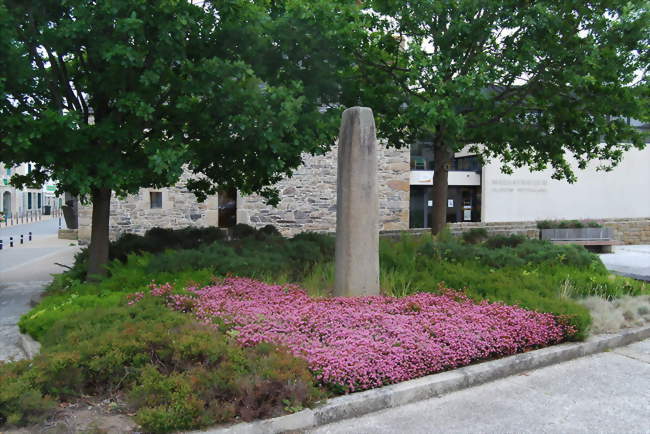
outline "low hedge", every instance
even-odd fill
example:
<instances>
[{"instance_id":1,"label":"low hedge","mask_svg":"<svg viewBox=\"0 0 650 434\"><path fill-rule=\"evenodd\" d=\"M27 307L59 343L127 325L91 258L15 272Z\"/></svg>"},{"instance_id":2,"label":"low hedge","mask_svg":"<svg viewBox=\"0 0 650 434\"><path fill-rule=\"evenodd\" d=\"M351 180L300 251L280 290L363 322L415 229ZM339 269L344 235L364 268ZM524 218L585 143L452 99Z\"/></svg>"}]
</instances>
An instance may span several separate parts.
<instances>
[{"instance_id":1,"label":"low hedge","mask_svg":"<svg viewBox=\"0 0 650 434\"><path fill-rule=\"evenodd\" d=\"M603 227L602 224L592 220L587 220L583 221L577 220L543 220L537 222L537 229L561 229L584 228L598 228Z\"/></svg>"}]
</instances>

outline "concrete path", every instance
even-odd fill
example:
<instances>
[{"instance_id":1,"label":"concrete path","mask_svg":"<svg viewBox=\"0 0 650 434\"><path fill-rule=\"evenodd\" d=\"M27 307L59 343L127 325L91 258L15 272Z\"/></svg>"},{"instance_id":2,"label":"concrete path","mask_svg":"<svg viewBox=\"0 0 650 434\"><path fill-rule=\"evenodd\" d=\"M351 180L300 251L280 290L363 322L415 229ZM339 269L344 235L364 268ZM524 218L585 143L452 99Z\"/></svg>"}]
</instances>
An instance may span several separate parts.
<instances>
[{"instance_id":1,"label":"concrete path","mask_svg":"<svg viewBox=\"0 0 650 434\"><path fill-rule=\"evenodd\" d=\"M614 246L614 252L610 254L601 254L600 258L606 267L612 272L641 280L650 281L650 245L626 245L624 246Z\"/></svg>"},{"instance_id":2,"label":"concrete path","mask_svg":"<svg viewBox=\"0 0 650 434\"><path fill-rule=\"evenodd\" d=\"M59 228L59 217L53 217L39 222L27 223L11 226L0 225L0 239L4 240L5 249L8 245L10 235L14 237L14 239L22 234L27 235L30 231L35 238L48 235L56 235ZM61 216L61 226L64 230L66 228L65 219Z\"/></svg>"},{"instance_id":3,"label":"concrete path","mask_svg":"<svg viewBox=\"0 0 650 434\"><path fill-rule=\"evenodd\" d=\"M357 434L408 433L650 433L650 339L629 346L510 377L443 396L320 427L307 432L315 434L353 433Z\"/></svg>"},{"instance_id":4,"label":"concrete path","mask_svg":"<svg viewBox=\"0 0 650 434\"><path fill-rule=\"evenodd\" d=\"M0 251L0 361L25 357L17 322L22 315L31 309L31 300L37 298L52 278L52 274L60 273L65 270L56 264L72 265L74 261L74 255L80 248L69 240L58 240L55 235L37 237L30 243Z\"/></svg>"}]
</instances>

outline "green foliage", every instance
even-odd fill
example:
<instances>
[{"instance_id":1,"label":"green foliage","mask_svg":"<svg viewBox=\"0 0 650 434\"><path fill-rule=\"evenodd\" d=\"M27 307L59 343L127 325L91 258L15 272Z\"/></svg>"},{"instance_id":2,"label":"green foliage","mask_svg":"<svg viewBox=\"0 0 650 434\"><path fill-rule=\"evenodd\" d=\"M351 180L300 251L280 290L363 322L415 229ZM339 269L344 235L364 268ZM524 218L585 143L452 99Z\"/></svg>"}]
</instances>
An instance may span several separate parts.
<instances>
[{"instance_id":1,"label":"green foliage","mask_svg":"<svg viewBox=\"0 0 650 434\"><path fill-rule=\"evenodd\" d=\"M216 227L211 227L199 228L189 227L181 229L169 229L156 227L149 230L142 236L127 233L123 234L120 238L111 244L109 249L110 259L117 259L124 262L129 254L141 252L158 253L168 249L188 249L195 248L202 245L209 244L225 239L226 235L225 231Z\"/></svg>"},{"instance_id":2,"label":"green foliage","mask_svg":"<svg viewBox=\"0 0 650 434\"><path fill-rule=\"evenodd\" d=\"M479 243L485 241L488 237L488 231L484 228L473 228L465 232L463 232L462 237L463 241L469 244L474 244Z\"/></svg>"},{"instance_id":3,"label":"green foliage","mask_svg":"<svg viewBox=\"0 0 650 434\"><path fill-rule=\"evenodd\" d=\"M582 170L590 160L601 160L607 169L618 163L631 145L640 148L644 147L642 134L625 121L629 117L648 121L647 99L648 95L647 69L650 38L650 11L645 0L618 0L606 2L559 2L552 0L529 2L454 0L422 0L415 2L374 1L365 2L365 26L374 30L362 35L357 52L359 85L351 97L372 108L377 117L380 135L396 146L413 144L419 139L431 140L434 148L452 153L471 143L485 158L499 157L507 171L525 164L537 171L549 165L554 169L554 177L575 180L575 175L565 156L571 154Z\"/></svg>"},{"instance_id":4,"label":"green foliage","mask_svg":"<svg viewBox=\"0 0 650 434\"><path fill-rule=\"evenodd\" d=\"M314 234L300 234L291 239L287 239L277 236L263 236L260 240L259 233L246 231L248 237L233 241L216 243L196 249L168 251L151 259L146 271L154 274L164 272L174 273L185 270L209 269L219 276L229 274L259 278L284 275L293 280L301 280L315 264L330 261L334 255L334 238L328 235ZM237 232L240 236L245 234Z\"/></svg>"},{"instance_id":5,"label":"green foliage","mask_svg":"<svg viewBox=\"0 0 650 434\"><path fill-rule=\"evenodd\" d=\"M603 227L601 224L595 221L563 220L556 220L554 221L548 220L537 221L537 229L552 229L559 228L563 229L574 228L599 228Z\"/></svg>"},{"instance_id":6,"label":"green foliage","mask_svg":"<svg viewBox=\"0 0 650 434\"><path fill-rule=\"evenodd\" d=\"M399 241L381 240L380 256L382 289L388 294L401 296L420 291L436 291L441 283L448 287L463 291L476 300L484 299L518 305L530 309L566 316L579 332L572 338L579 339L585 338L590 322L589 311L574 300L592 295L610 298L650 293L650 288L646 285L628 278L610 275L597 257L579 245L556 245L542 240L524 240L519 237L491 237L483 244L472 245L461 242L456 238L443 233L435 239L428 236L416 238L404 235Z\"/></svg>"},{"instance_id":7,"label":"green foliage","mask_svg":"<svg viewBox=\"0 0 650 434\"><path fill-rule=\"evenodd\" d=\"M55 406L55 401L34 388L29 380L28 371L30 362L24 361L12 363L6 363L0 362L0 427L4 424L17 426L40 422L51 413Z\"/></svg>"},{"instance_id":8,"label":"green foliage","mask_svg":"<svg viewBox=\"0 0 650 434\"><path fill-rule=\"evenodd\" d=\"M198 428L239 418L244 420L281 415L288 402L293 406L309 406L324 397L303 360L295 358L283 350L267 344L246 348L239 346L224 327L217 328L196 323L190 316L172 311L157 297L146 296L133 306L122 303L84 308L76 312L70 312L49 325L40 337L43 347L41 354L34 359L28 369L25 363L0 365L0 379L3 385L0 395L0 417L15 424L30 423L43 417L54 404L51 398L71 400L86 394L103 395L124 392L136 413L136 419L147 432L163 432Z\"/></svg>"},{"instance_id":9,"label":"green foliage","mask_svg":"<svg viewBox=\"0 0 650 434\"><path fill-rule=\"evenodd\" d=\"M185 2L122 0L90 5L79 0L44 7L40 2L4 0L0 12L1 45L12 48L0 54L0 62L17 75L2 82L0 102L3 159L4 163L35 162L35 171L13 182L28 183L49 175L58 180L60 190L88 196L97 188L108 188L120 195L136 192L140 187L170 185L178 179L183 164L206 177L189 181L187 187L202 194L213 191L217 182L223 187L237 187L244 192L270 193L265 188L300 165L302 152L320 152L333 142L337 111L322 111L320 97L338 92L331 82L338 60L332 64L330 73L316 63L336 53L320 50L320 57L304 62L298 73L294 64L312 55L293 48L279 23L303 17L294 25L317 32L322 23L305 13L312 7L322 15L333 12L318 3L272 8L263 3L237 0L226 5L216 2ZM262 64L259 59L274 57L274 69ZM232 46L248 47L232 51ZM314 45L326 38L309 42ZM55 142L66 146L50 146Z\"/></svg>"},{"instance_id":10,"label":"green foliage","mask_svg":"<svg viewBox=\"0 0 650 434\"><path fill-rule=\"evenodd\" d=\"M515 248L523 243L527 240L527 237L520 235L497 235L491 237L485 242L485 246L489 248L496 249L506 247Z\"/></svg>"},{"instance_id":11,"label":"green foliage","mask_svg":"<svg viewBox=\"0 0 650 434\"><path fill-rule=\"evenodd\" d=\"M237 223L231 230L232 235L235 239L239 239L253 236L257 233L256 229L247 224Z\"/></svg>"},{"instance_id":12,"label":"green foliage","mask_svg":"<svg viewBox=\"0 0 650 434\"><path fill-rule=\"evenodd\" d=\"M85 274L83 256L75 265L72 270L57 276L47 290L50 296L21 318L19 325L22 331L40 339L51 326L66 317L88 309L113 307L123 302L128 294L145 291L152 282L169 283L180 289L190 284L205 285L215 276L235 275L253 277L278 283L278 278L290 282L301 281L318 264L327 263L334 258L334 237L323 234L300 234L289 240L275 234L275 230L268 227L263 231L253 230L247 232L249 237L200 245L196 249L184 248L173 250L168 247L194 245L210 241L211 229L204 230L150 231L143 237L132 235L117 240L118 248L114 250L127 257L124 263L117 258L108 266L109 277L95 283L83 282L79 276ZM146 249L165 252L154 255L148 253L136 254ZM196 231L198 235L187 235L187 231ZM124 238L128 242L121 243Z\"/></svg>"},{"instance_id":13,"label":"green foliage","mask_svg":"<svg viewBox=\"0 0 650 434\"><path fill-rule=\"evenodd\" d=\"M131 255L125 264L115 260L110 266L112 276L97 283L82 282L65 273L56 277L48 289L49 296L45 298L34 308L20 319L19 326L23 332L29 334L39 340L43 339L44 335L55 324L72 315L76 315L87 310L112 308L125 302L127 295L132 293L146 291L152 282L169 283L175 287L180 288L190 285L204 285L209 283L214 275L210 270L190 270L178 273L163 272L153 275L146 272L151 256L141 256Z\"/></svg>"},{"instance_id":14,"label":"green foliage","mask_svg":"<svg viewBox=\"0 0 650 434\"><path fill-rule=\"evenodd\" d=\"M38 0L1 0L0 5L0 153L5 164L34 163L31 173L12 176L11 183L18 187L42 185L47 179L57 179L58 193L67 192L91 201L96 209L107 210L93 219L91 275L103 275L107 259L108 221L111 195L124 196L145 187L158 188L176 184L185 168L192 174L184 185L202 201L221 188L235 188L244 194L257 193L274 204L279 194L271 186L292 173L302 162L303 153L322 154L334 143L340 110L330 102L339 102L339 74L351 57L339 56L339 35L323 25L337 19L337 6L317 1L289 1L278 7L272 3L241 0L214 2L117 0L89 3L84 0L71 0L44 5ZM301 35L299 48L288 34ZM305 33L319 36L304 39ZM285 31L290 22L292 31Z\"/></svg>"}]
</instances>

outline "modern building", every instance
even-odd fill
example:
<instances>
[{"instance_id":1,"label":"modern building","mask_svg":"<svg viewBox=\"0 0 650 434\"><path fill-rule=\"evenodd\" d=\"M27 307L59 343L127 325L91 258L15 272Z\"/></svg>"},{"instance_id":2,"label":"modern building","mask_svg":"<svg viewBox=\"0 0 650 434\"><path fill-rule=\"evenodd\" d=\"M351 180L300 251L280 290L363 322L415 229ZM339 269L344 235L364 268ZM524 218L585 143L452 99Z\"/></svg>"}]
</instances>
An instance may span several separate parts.
<instances>
[{"instance_id":1,"label":"modern building","mask_svg":"<svg viewBox=\"0 0 650 434\"><path fill-rule=\"evenodd\" d=\"M499 225L534 226L534 221L550 219L595 219L626 227L626 221L632 221L639 236L623 237L630 242L650 242L650 146L642 150L634 149L627 152L618 167L608 172L596 170L599 163L594 162L584 170L575 169L578 181L572 184L552 179L550 170L535 172L522 168L511 174L502 173L499 161L491 161L482 166L480 160L466 150L456 153L449 174L449 190L447 204L447 222L462 226ZM200 204L185 187L183 179L174 187L163 189L145 189L123 200L112 198L110 237L115 238L125 232L143 233L154 226L174 228L212 225L225 227L243 223L256 227L272 224L287 236L303 231L334 231L336 219L336 146L328 153L321 156L306 156L303 164L292 177L277 184L281 199L277 207L268 206L258 195L244 196L234 191L223 192ZM431 210L435 205L432 200L433 169L432 152L425 141L414 145L409 149L396 149L380 145L378 175L380 202L380 231L404 230L429 227ZM91 208L80 207L79 239L89 241Z\"/></svg>"}]
</instances>

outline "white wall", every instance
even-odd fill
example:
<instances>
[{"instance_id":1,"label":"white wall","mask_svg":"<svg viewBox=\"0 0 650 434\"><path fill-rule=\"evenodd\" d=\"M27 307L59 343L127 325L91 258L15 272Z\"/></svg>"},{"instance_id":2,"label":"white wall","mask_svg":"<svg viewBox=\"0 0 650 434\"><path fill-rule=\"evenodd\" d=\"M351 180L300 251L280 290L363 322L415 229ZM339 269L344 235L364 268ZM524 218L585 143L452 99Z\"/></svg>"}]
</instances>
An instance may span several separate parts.
<instances>
[{"instance_id":1,"label":"white wall","mask_svg":"<svg viewBox=\"0 0 650 434\"><path fill-rule=\"evenodd\" d=\"M650 146L643 150L631 150L625 154L621 163L612 172L596 171L597 163L591 163L586 170L574 169L578 180L575 184L551 179L552 171L532 172L526 169L518 169L511 175L501 173L499 162L490 162L483 169L482 204L482 220L486 222L527 221L546 219L585 219L650 217Z\"/></svg>"}]
</instances>

